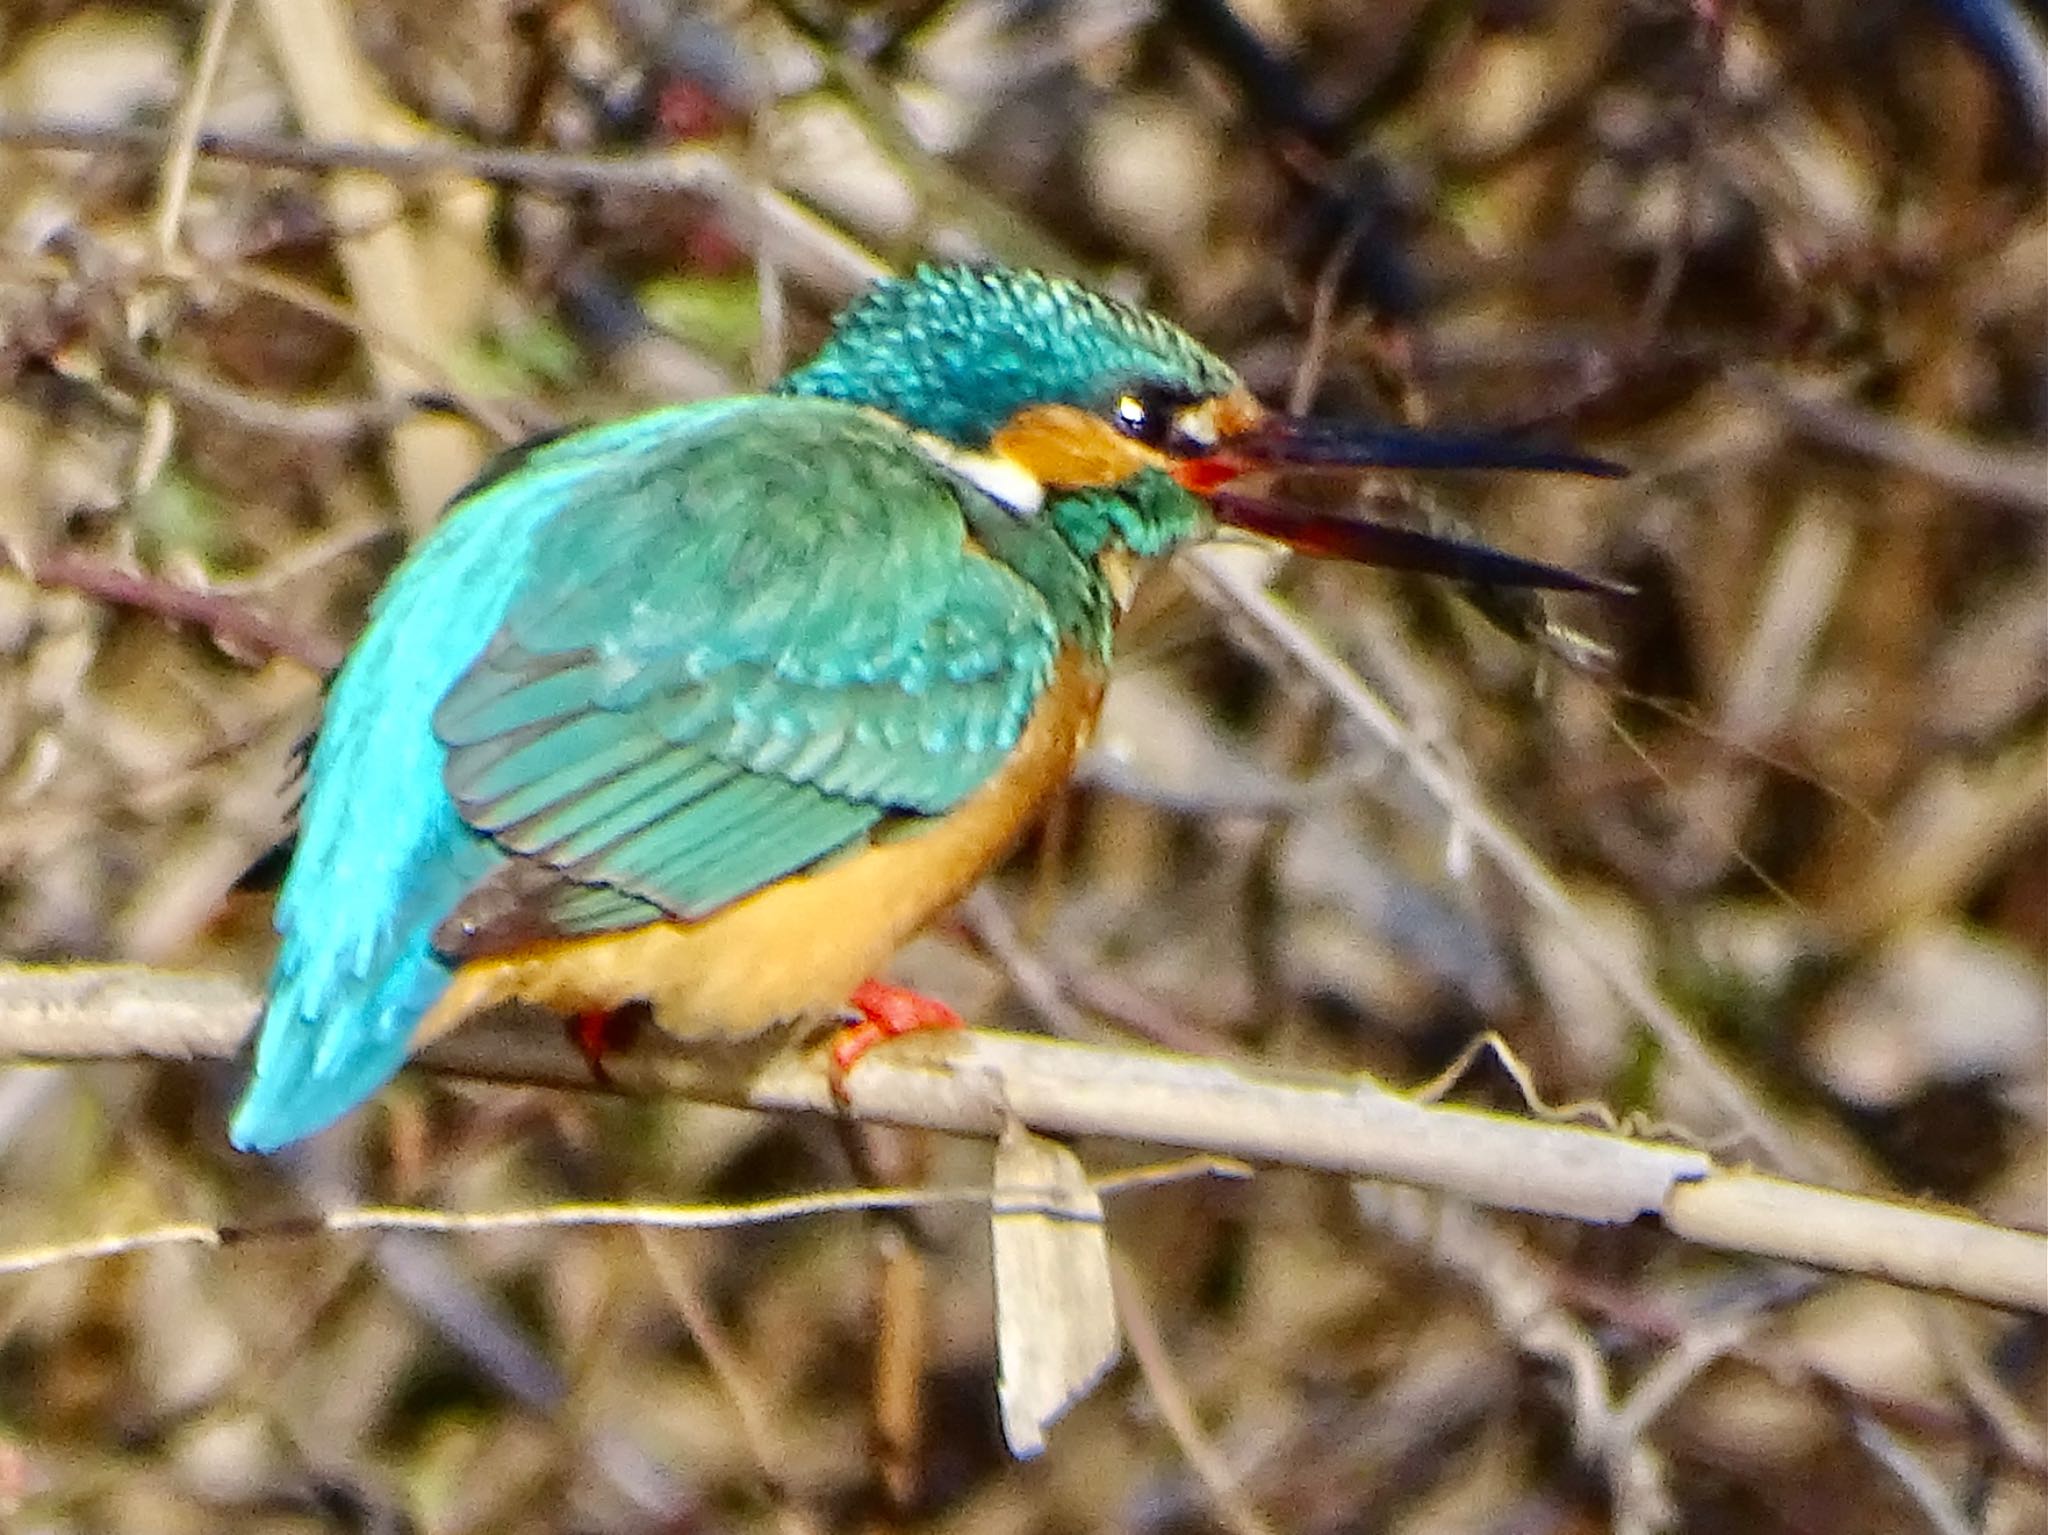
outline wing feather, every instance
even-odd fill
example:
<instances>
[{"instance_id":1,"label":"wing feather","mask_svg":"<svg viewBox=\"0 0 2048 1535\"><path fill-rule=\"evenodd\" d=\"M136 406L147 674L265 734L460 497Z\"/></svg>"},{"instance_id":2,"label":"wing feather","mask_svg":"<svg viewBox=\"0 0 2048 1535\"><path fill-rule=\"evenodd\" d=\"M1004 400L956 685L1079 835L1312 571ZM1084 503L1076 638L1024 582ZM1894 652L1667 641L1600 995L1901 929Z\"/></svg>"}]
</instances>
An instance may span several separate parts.
<instances>
[{"instance_id":1,"label":"wing feather","mask_svg":"<svg viewBox=\"0 0 2048 1535\"><path fill-rule=\"evenodd\" d=\"M677 441L650 441L596 493L564 506L534 536L524 574L494 633L437 708L433 725L448 754L444 781L464 820L509 853L560 872L555 919L579 926L615 914L697 918L867 837L883 819L944 814L988 778L1016 743L1052 671L1059 636L1037 591L970 540L963 499L983 494L928 458L904 433L871 414L819 401L775 400L721 416ZM578 893L592 888L639 899L608 903Z\"/></svg>"}]
</instances>

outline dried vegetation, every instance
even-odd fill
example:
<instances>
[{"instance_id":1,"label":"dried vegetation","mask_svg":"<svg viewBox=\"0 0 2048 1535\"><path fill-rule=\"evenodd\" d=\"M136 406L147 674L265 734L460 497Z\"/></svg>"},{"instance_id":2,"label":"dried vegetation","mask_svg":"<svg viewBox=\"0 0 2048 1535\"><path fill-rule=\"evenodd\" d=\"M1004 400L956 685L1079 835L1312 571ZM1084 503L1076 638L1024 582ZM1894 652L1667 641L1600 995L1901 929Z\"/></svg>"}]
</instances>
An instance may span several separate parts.
<instances>
[{"instance_id":1,"label":"dried vegetation","mask_svg":"<svg viewBox=\"0 0 2048 1535\"><path fill-rule=\"evenodd\" d=\"M1351 570L1289 567L1285 593L1568 886L1586 935L1641 964L1814 1164L1849 1186L1948 1199L2015 1226L2048 1225L2048 90L2038 15L2003 6L1573 0L1474 7L1328 0L690 6L675 0L259 0L208 6L14 0L0 14L0 704L0 951L16 962L124 958L262 975L267 898L230 889L286 823L286 759L381 573L498 441L530 428L745 386L807 347L873 264L975 252L1100 275L1181 317L1276 397L1333 410L1538 425L1632 463L1626 485L1461 480L1380 492L1524 552L1625 575L1640 601L1558 615L1613 648L1611 667L1515 612L1501 634L1442 593ZM855 1215L696 1235L544 1230L477 1238L295 1238L53 1266L0 1281L0 1524L27 1532L756 1530L1816 1531L2048 1531L2044 1321L1699 1253L1659 1233L1491 1217L1299 1174L1126 1193L1109 1212L1135 1355L1023 1466L995 1436L985 1225L969 1210L920 1217L923 1242ZM1046 832L906 969L992 1027L1060 1026L1417 1083L1493 1026L1551 1100L1583 1099L1719 1136L1713 1104L1433 801L1317 688L1167 576L1134 615L1099 753ZM744 1200L846 1182L840 1143L819 1121L406 1081L304 1156L256 1162L226 1149L227 1071L133 1066L0 1074L0 1237L12 1244L170 1220L235 1220L368 1198L474 1209L582 1198ZM980 1146L892 1135L870 1147L891 1182L984 1178ZM1509 1108L1513 1089L1484 1069L1457 1090Z\"/></svg>"}]
</instances>

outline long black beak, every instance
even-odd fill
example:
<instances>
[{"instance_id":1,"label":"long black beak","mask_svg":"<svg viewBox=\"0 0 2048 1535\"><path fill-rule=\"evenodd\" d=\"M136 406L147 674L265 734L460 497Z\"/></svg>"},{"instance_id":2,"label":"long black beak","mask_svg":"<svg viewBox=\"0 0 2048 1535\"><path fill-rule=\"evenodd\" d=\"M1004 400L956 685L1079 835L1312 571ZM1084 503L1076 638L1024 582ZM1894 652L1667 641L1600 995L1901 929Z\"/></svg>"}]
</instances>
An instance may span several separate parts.
<instances>
[{"instance_id":1,"label":"long black beak","mask_svg":"<svg viewBox=\"0 0 2048 1535\"><path fill-rule=\"evenodd\" d=\"M1512 437L1419 431L1270 413L1219 442L1213 452L1192 463L1184 481L1200 488L1223 523L1276 539L1305 553L1415 571L1482 585L1530 587L1624 596L1634 594L1626 584L1526 559L1477 543L1392 523L1314 509L1264 491L1239 487L1241 478L1277 472L1374 469L1488 469L1557 472L1612 478L1627 474L1625 467L1597 457L1535 446Z\"/></svg>"},{"instance_id":2,"label":"long black beak","mask_svg":"<svg viewBox=\"0 0 2048 1535\"><path fill-rule=\"evenodd\" d=\"M1620 464L1588 455L1540 447L1511 436L1407 429L1322 418L1276 414L1265 414L1256 423L1219 443L1218 454L1258 468L1361 469L1490 469L1553 472L1608 478L1626 477L1628 470Z\"/></svg>"}]
</instances>

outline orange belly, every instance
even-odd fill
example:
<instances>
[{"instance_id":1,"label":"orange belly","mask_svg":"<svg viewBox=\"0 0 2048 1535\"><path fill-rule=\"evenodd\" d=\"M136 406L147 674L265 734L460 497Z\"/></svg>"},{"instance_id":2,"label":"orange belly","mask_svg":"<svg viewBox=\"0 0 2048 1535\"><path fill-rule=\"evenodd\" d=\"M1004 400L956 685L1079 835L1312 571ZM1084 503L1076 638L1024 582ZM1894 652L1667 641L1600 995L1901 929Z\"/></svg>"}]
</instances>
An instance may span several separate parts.
<instances>
[{"instance_id":1,"label":"orange belly","mask_svg":"<svg viewBox=\"0 0 2048 1535\"><path fill-rule=\"evenodd\" d=\"M517 999L568 1016L646 1002L660 1027L682 1038L748 1037L776 1025L829 1018L843 1006L849 994L934 916L953 904L1015 843L1053 792L1065 781L1100 712L1105 670L1091 658L1065 652L1017 747L996 775L945 816L776 882L698 922L666 923L466 962L419 1028L417 1042L429 1040L484 1008Z\"/></svg>"}]
</instances>

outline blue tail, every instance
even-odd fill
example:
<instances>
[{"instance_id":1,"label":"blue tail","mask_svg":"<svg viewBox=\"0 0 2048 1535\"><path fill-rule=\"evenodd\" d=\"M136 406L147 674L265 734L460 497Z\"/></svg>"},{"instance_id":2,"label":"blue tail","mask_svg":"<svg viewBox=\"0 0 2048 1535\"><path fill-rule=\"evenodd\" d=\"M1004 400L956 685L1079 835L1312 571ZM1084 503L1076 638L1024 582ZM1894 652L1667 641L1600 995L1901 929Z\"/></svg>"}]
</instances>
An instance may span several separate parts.
<instances>
[{"instance_id":1,"label":"blue tail","mask_svg":"<svg viewBox=\"0 0 2048 1535\"><path fill-rule=\"evenodd\" d=\"M363 636L334 680L308 768L296 850L280 894L275 919L282 941L258 1041L254 1076L231 1122L231 1140L243 1150L272 1151L331 1122L397 1073L419 1020L452 975L431 947L431 933L501 854L462 823L443 786L444 751L431 730L433 709L499 621L518 559L488 515L488 496L473 501L416 552L389 584Z\"/></svg>"},{"instance_id":2,"label":"blue tail","mask_svg":"<svg viewBox=\"0 0 2048 1535\"><path fill-rule=\"evenodd\" d=\"M447 984L451 973L421 937L408 944L376 984L355 988L361 994L338 999L307 984L304 970L287 974L281 965L263 1021L255 1072L233 1116L229 1136L239 1150L268 1153L323 1128L380 1088L403 1064L416 1023Z\"/></svg>"},{"instance_id":3,"label":"blue tail","mask_svg":"<svg viewBox=\"0 0 2048 1535\"><path fill-rule=\"evenodd\" d=\"M283 940L258 1041L254 1075L231 1121L231 1139L243 1150L270 1152L323 1127L376 1091L402 1065L419 1021L452 977L430 943L433 930L506 855L462 822L444 786L445 752L432 731L433 712L496 630L522 577L534 530L605 471L638 473L636 453L731 407L727 404L672 407L526 449L459 498L452 513L394 574L332 688L311 760L296 849L275 917Z\"/></svg>"},{"instance_id":4,"label":"blue tail","mask_svg":"<svg viewBox=\"0 0 2048 1535\"><path fill-rule=\"evenodd\" d=\"M452 976L430 945L434 928L502 855L462 823L442 783L445 753L431 730L433 709L499 621L517 557L501 543L485 498L474 501L415 553L387 588L369 627L334 680L308 770L297 845L275 912L282 942L258 1039L254 1075L231 1123L231 1140L243 1150L270 1151L319 1129L371 1094L398 1070L419 1020Z\"/></svg>"},{"instance_id":5,"label":"blue tail","mask_svg":"<svg viewBox=\"0 0 2048 1535\"><path fill-rule=\"evenodd\" d=\"M344 734L316 749L312 770L333 769L329 778L316 779L302 812L299 845L279 899L277 921L283 938L258 1039L254 1073L230 1124L230 1140L243 1151L270 1152L321 1129L372 1094L401 1068L421 1018L452 979L452 969L431 945L434 928L505 855L463 824L440 786L438 744L422 729L417 756L371 734ZM347 701L339 682L334 702Z\"/></svg>"}]
</instances>

